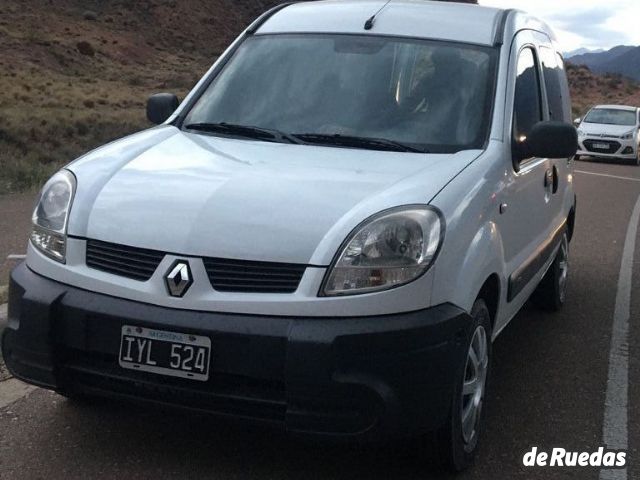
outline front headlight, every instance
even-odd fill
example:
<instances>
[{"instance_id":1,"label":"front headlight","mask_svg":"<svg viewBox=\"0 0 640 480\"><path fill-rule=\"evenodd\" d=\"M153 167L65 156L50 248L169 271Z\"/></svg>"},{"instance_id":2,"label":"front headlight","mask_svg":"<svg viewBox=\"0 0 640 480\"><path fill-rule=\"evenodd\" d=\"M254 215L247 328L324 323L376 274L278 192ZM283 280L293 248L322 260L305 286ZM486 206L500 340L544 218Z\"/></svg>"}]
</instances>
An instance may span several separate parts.
<instances>
[{"instance_id":1,"label":"front headlight","mask_svg":"<svg viewBox=\"0 0 640 480\"><path fill-rule=\"evenodd\" d=\"M385 211L371 217L356 228L345 241L325 278L321 294L327 296L359 294L388 289L408 283L420 277L434 261L444 235L444 224L438 211L428 206L406 206Z\"/></svg>"},{"instance_id":2,"label":"front headlight","mask_svg":"<svg viewBox=\"0 0 640 480\"><path fill-rule=\"evenodd\" d=\"M628 132L621 136L622 139L625 140L632 140L634 137L635 131L633 130L629 132Z\"/></svg>"},{"instance_id":3,"label":"front headlight","mask_svg":"<svg viewBox=\"0 0 640 480\"><path fill-rule=\"evenodd\" d=\"M53 259L64 263L66 258L66 238L68 217L75 191L76 183L74 175L69 170L62 170L57 173L46 183L41 192L32 217L32 225L31 240L35 247Z\"/></svg>"}]
</instances>

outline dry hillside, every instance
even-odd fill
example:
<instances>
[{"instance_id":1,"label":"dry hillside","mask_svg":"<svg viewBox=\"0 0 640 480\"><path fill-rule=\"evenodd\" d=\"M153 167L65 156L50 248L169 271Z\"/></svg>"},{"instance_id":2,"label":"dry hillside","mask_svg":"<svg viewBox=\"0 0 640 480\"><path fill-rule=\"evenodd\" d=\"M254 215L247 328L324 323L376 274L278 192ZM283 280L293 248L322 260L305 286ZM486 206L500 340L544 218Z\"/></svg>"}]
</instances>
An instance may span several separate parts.
<instances>
[{"instance_id":1,"label":"dry hillside","mask_svg":"<svg viewBox=\"0 0 640 480\"><path fill-rule=\"evenodd\" d=\"M567 71L570 85L573 104L573 112L575 117L584 115L589 108L596 104L615 104L640 106L640 85L636 81L625 78L617 74L595 74L585 66L579 66L567 63Z\"/></svg>"},{"instance_id":2,"label":"dry hillside","mask_svg":"<svg viewBox=\"0 0 640 480\"><path fill-rule=\"evenodd\" d=\"M280 1L276 0L65 0L1 0L0 5L0 164L0 193L23 190L37 186L60 166L84 152L107 141L148 126L144 114L144 103L149 94L159 91L171 91L184 95L232 39L257 15ZM577 111L582 111L588 104L603 101L637 101L638 89L629 82L594 76L584 69L572 68L570 74Z\"/></svg>"},{"instance_id":3,"label":"dry hillside","mask_svg":"<svg viewBox=\"0 0 640 480\"><path fill-rule=\"evenodd\" d=\"M206 2L191 0L3 0L0 4L0 146L0 193L25 189L39 184L61 165L85 151L107 141L147 126L144 114L144 102L150 93L160 91L187 92L232 39L257 15L279 1L267 0L215 0Z\"/></svg>"}]
</instances>

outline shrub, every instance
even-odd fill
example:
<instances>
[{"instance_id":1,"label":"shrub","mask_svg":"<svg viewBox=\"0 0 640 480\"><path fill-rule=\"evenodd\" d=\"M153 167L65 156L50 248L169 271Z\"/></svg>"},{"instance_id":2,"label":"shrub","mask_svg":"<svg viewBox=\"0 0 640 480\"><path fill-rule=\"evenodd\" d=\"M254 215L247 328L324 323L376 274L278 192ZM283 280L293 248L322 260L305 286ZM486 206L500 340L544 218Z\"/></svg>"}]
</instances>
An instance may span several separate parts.
<instances>
[{"instance_id":1,"label":"shrub","mask_svg":"<svg viewBox=\"0 0 640 480\"><path fill-rule=\"evenodd\" d=\"M85 41L81 41L76 44L76 47L79 53L86 56L91 56L92 58L95 54L95 51L93 47L89 42Z\"/></svg>"},{"instance_id":2,"label":"shrub","mask_svg":"<svg viewBox=\"0 0 640 480\"><path fill-rule=\"evenodd\" d=\"M85 20L92 21L96 21L98 16L96 12L89 10L88 10L83 13L83 17Z\"/></svg>"}]
</instances>

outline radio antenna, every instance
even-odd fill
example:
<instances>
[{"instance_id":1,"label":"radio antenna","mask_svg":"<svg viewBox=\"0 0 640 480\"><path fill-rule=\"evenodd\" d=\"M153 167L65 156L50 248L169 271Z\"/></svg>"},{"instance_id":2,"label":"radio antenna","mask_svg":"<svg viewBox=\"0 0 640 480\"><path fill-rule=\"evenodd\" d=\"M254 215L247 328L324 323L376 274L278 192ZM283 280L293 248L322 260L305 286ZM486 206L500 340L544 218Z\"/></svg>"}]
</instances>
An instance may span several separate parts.
<instances>
[{"instance_id":1,"label":"radio antenna","mask_svg":"<svg viewBox=\"0 0 640 480\"><path fill-rule=\"evenodd\" d=\"M392 0L387 0L385 4L377 11L365 22L364 29L366 30L370 30L373 28L376 17L391 1Z\"/></svg>"}]
</instances>

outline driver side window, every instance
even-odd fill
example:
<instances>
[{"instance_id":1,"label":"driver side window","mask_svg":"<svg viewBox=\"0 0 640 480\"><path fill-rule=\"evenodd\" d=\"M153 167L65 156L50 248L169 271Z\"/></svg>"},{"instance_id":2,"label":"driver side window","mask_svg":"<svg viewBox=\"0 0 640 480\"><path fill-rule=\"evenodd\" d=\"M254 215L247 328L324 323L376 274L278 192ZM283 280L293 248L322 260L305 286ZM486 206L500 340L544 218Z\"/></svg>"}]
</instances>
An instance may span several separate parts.
<instances>
[{"instance_id":1,"label":"driver side window","mask_svg":"<svg viewBox=\"0 0 640 480\"><path fill-rule=\"evenodd\" d=\"M515 89L513 139L516 145L523 143L527 137L534 125L542 120L542 115L540 86L539 75L536 58L536 54L532 48L528 47L520 51L517 67L517 73Z\"/></svg>"}]
</instances>

